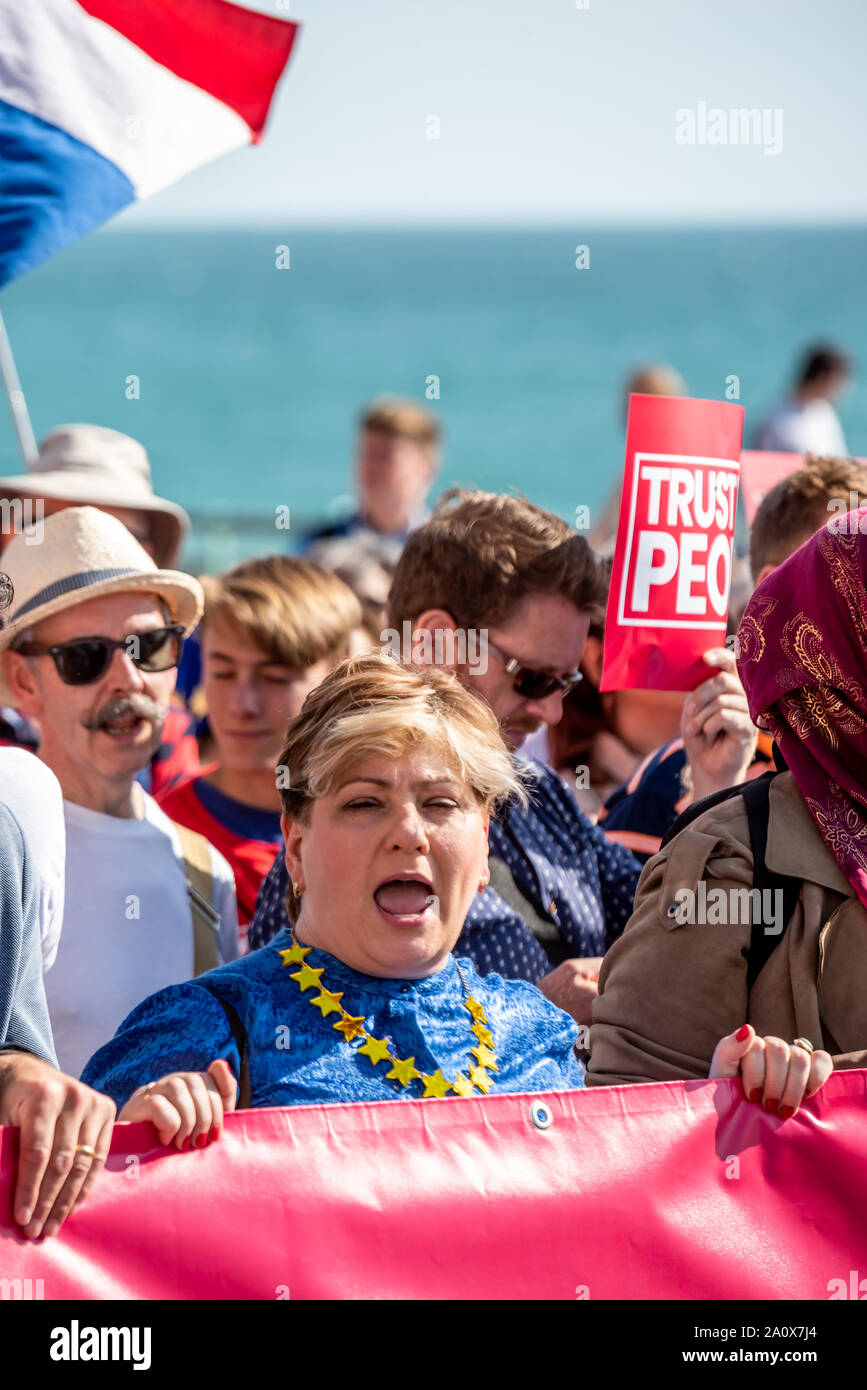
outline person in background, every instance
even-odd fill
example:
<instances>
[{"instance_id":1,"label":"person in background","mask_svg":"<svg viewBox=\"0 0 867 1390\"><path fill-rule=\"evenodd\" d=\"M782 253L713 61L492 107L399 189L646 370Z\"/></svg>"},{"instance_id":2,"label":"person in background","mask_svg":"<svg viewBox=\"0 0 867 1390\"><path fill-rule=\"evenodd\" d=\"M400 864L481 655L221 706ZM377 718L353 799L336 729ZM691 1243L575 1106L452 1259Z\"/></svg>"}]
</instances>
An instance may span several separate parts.
<instances>
[{"instance_id":1,"label":"person in background","mask_svg":"<svg viewBox=\"0 0 867 1390\"><path fill-rule=\"evenodd\" d=\"M849 358L833 346L817 345L807 349L803 356L791 393L757 429L753 446L760 450L806 454L845 456L849 453L840 423L833 404L847 386L852 370Z\"/></svg>"},{"instance_id":2,"label":"person in background","mask_svg":"<svg viewBox=\"0 0 867 1390\"><path fill-rule=\"evenodd\" d=\"M387 398L375 402L364 411L360 419L356 466L357 510L345 520L313 532L306 539L304 554L311 552L316 542L337 537L363 537L371 533L380 538L392 559L396 559L407 534L425 519L427 498L439 468L441 441L440 428L436 418L428 409L409 400ZM314 552L308 557L318 558Z\"/></svg>"},{"instance_id":3,"label":"person in background","mask_svg":"<svg viewBox=\"0 0 867 1390\"><path fill-rule=\"evenodd\" d=\"M464 686L490 706L514 754L534 728L559 721L564 693L575 682L590 621L599 616L604 590L595 558L585 539L557 517L519 497L455 490L441 498L431 518L409 537L396 568L389 599L390 632L416 663L453 667ZM581 1023L587 1023L601 957L629 917L640 866L630 852L612 843L583 815L565 784L549 768L523 760L530 782L530 805L510 801L490 822L492 882L473 898L457 950L469 956L482 975L492 971L538 984L547 997ZM278 858L263 884L249 938L253 949L272 939L282 927L288 880L284 862Z\"/></svg>"},{"instance_id":4,"label":"person in background","mask_svg":"<svg viewBox=\"0 0 867 1390\"><path fill-rule=\"evenodd\" d=\"M18 1126L20 1133L12 1213L25 1238L51 1237L87 1196L106 1160L116 1107L110 1099L57 1070L43 986L43 963L40 948L40 887L27 834L5 802L0 799L0 1126Z\"/></svg>"},{"instance_id":5,"label":"person in background","mask_svg":"<svg viewBox=\"0 0 867 1390\"><path fill-rule=\"evenodd\" d=\"M173 569L190 526L188 514L179 506L154 494L148 455L140 442L115 430L92 424L60 425L42 439L37 456L26 474L0 477L0 498L30 502L46 518L68 506L95 506L118 518L129 529L159 568ZM0 551L15 532L8 531L0 536Z\"/></svg>"},{"instance_id":6,"label":"person in background","mask_svg":"<svg viewBox=\"0 0 867 1390\"><path fill-rule=\"evenodd\" d=\"M352 655L379 646L381 632L387 624L386 610L388 594L397 558L389 544L384 544L380 537L368 532L365 536L337 537L320 541L308 551L307 557L342 580L353 591L361 606L361 627L353 639Z\"/></svg>"},{"instance_id":7,"label":"person in background","mask_svg":"<svg viewBox=\"0 0 867 1390\"><path fill-rule=\"evenodd\" d=\"M173 687L181 641L201 615L202 593L197 581L180 572L160 570L120 521L92 507L67 508L46 520L42 545L31 548L17 535L4 552L3 562L14 589L14 602L0 636L0 697L38 719L42 731L41 758L57 776L63 792L67 843L64 921L56 960L45 981L56 1052L64 1069L74 1074L153 982L156 988L237 956L237 913L231 869L202 838L176 828L136 782L136 773L152 758Z\"/></svg>"},{"instance_id":8,"label":"person in background","mask_svg":"<svg viewBox=\"0 0 867 1390\"><path fill-rule=\"evenodd\" d=\"M304 558L340 575L358 595L363 607L363 624L354 643L355 651L369 648L369 637L381 629L380 612L392 571L408 531L425 519L427 497L439 468L441 435L436 417L424 407L410 400L384 399L369 406L360 418L356 462L357 509L345 519L306 533L299 550ZM186 646L179 675L179 690L196 715L201 715L204 702L199 634L194 634Z\"/></svg>"},{"instance_id":9,"label":"person in background","mask_svg":"<svg viewBox=\"0 0 867 1390\"><path fill-rule=\"evenodd\" d=\"M734 651L714 649L705 655L718 663L718 673L685 698L680 736L655 749L630 779L610 797L598 820L605 833L644 860L659 851L661 839L682 811L694 801L746 779L761 775L773 765L771 735L753 727L741 681L734 670ZM867 504L867 468L849 459L806 457L804 466L780 481L766 495L758 509L750 533L750 566L755 587L835 515Z\"/></svg>"},{"instance_id":10,"label":"person in background","mask_svg":"<svg viewBox=\"0 0 867 1390\"><path fill-rule=\"evenodd\" d=\"M342 581L306 560L279 556L245 562L218 578L204 577L205 613L199 629L203 660L203 686L216 762L160 798L162 809L171 820L199 832L224 855L235 874L242 950L261 882L282 846L278 758L288 723L296 717L307 695L349 651L350 642L361 621L360 604Z\"/></svg>"},{"instance_id":11,"label":"person in background","mask_svg":"<svg viewBox=\"0 0 867 1390\"><path fill-rule=\"evenodd\" d=\"M0 552L15 533L69 506L93 505L122 522L161 569L173 569L190 526L189 516L180 506L153 494L149 457L140 442L115 430L93 424L73 424L56 427L40 443L38 456L26 474L0 478L0 499L9 499L10 507L0 526ZM180 700L173 700L164 719L161 740L150 764L139 773L138 781L155 795L183 775L191 775L200 766L192 719ZM38 721L22 719L21 713L8 707L0 709L0 736L4 741L38 750L40 736Z\"/></svg>"},{"instance_id":12,"label":"person in background","mask_svg":"<svg viewBox=\"0 0 867 1390\"><path fill-rule=\"evenodd\" d=\"M666 364L650 364L634 371L624 384L621 411L624 433L628 422L629 402L631 394L641 394L665 396L687 396L686 383L676 369ZM599 518L590 531L588 538L591 545L600 557L607 558L613 555L619 519L622 479L622 466L619 462L616 471L616 484Z\"/></svg>"}]
</instances>

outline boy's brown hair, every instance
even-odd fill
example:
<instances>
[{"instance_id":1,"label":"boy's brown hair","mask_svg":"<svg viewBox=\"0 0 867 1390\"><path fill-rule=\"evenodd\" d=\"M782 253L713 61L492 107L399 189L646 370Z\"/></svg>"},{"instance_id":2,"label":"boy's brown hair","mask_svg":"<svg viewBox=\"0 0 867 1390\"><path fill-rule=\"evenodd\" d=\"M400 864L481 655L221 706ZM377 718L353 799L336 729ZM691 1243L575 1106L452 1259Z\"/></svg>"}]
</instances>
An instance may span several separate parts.
<instances>
[{"instance_id":1,"label":"boy's brown hair","mask_svg":"<svg viewBox=\"0 0 867 1390\"><path fill-rule=\"evenodd\" d=\"M587 541L560 518L536 506L523 497L453 489L443 495L429 520L409 536L396 568L388 600L389 622L395 629L430 609L445 609L460 627L491 628L505 621L525 597L540 594L562 594L579 608L600 615L605 596L598 563Z\"/></svg>"},{"instance_id":2,"label":"boy's brown hair","mask_svg":"<svg viewBox=\"0 0 867 1390\"><path fill-rule=\"evenodd\" d=\"M439 444L441 436L440 426L435 416L424 407L408 399L395 398L378 400L365 409L359 421L360 429L380 432L396 438L410 439L424 449L431 451Z\"/></svg>"},{"instance_id":3,"label":"boy's brown hair","mask_svg":"<svg viewBox=\"0 0 867 1390\"><path fill-rule=\"evenodd\" d=\"M832 501L844 501L849 509L867 505L867 468L852 459L829 456L821 457L807 454L801 468L781 480L767 493L756 512L750 532L750 566L754 584L763 567L779 565L834 516L828 505Z\"/></svg>"},{"instance_id":4,"label":"boy's brown hair","mask_svg":"<svg viewBox=\"0 0 867 1390\"><path fill-rule=\"evenodd\" d=\"M245 636L275 662L298 671L325 659L335 662L347 656L351 634L361 623L361 608L356 596L340 579L311 562L288 556L277 556L243 562L219 577L204 576L201 581L205 596L203 627L220 622Z\"/></svg>"}]
</instances>

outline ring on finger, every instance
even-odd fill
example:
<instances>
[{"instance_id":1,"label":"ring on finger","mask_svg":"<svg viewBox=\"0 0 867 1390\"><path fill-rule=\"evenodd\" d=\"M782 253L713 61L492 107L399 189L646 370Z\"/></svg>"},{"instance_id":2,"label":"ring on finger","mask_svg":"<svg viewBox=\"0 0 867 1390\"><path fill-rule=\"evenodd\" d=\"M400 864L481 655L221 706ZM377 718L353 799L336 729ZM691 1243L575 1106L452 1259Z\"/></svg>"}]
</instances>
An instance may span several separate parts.
<instances>
[{"instance_id":1,"label":"ring on finger","mask_svg":"<svg viewBox=\"0 0 867 1390\"><path fill-rule=\"evenodd\" d=\"M86 1154L92 1158L95 1156L95 1150L92 1146L84 1144L78 1144L75 1148L75 1153L82 1153Z\"/></svg>"},{"instance_id":2,"label":"ring on finger","mask_svg":"<svg viewBox=\"0 0 867 1390\"><path fill-rule=\"evenodd\" d=\"M156 1082L152 1081L145 1087L142 1093L142 1098L148 1098L156 1084Z\"/></svg>"},{"instance_id":3,"label":"ring on finger","mask_svg":"<svg viewBox=\"0 0 867 1390\"><path fill-rule=\"evenodd\" d=\"M793 1040L792 1046L800 1048L810 1054L814 1053L814 1048L809 1039L803 1037L799 1037Z\"/></svg>"}]
</instances>

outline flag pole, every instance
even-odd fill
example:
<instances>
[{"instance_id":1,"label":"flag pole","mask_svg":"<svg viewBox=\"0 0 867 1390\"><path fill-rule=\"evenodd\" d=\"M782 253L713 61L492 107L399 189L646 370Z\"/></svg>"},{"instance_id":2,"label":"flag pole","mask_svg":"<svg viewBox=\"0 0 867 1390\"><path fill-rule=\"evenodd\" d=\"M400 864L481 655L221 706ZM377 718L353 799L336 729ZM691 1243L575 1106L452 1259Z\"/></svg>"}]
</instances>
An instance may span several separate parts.
<instances>
[{"instance_id":1,"label":"flag pole","mask_svg":"<svg viewBox=\"0 0 867 1390\"><path fill-rule=\"evenodd\" d=\"M26 468L29 468L37 457L38 451L25 397L19 380L10 342L3 317L0 311L0 370L13 426Z\"/></svg>"}]
</instances>

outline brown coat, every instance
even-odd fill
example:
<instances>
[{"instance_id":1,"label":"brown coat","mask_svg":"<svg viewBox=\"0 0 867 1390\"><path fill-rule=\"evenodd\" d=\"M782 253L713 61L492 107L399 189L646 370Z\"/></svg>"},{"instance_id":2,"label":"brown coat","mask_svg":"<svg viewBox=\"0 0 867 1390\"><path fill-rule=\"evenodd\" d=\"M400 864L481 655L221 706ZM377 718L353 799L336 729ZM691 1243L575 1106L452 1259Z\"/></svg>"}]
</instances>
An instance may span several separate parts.
<instances>
[{"instance_id":1,"label":"brown coat","mask_svg":"<svg viewBox=\"0 0 867 1390\"><path fill-rule=\"evenodd\" d=\"M729 910L727 925L683 924L668 910L684 903L677 890L689 889L699 895L699 881L705 879L707 890L752 888L752 858L746 813L741 797L734 797L705 812L646 863L639 882L632 918L605 958L593 1009L588 1086L706 1077L717 1041L748 1021L762 1036L775 1035L789 1042L801 1035L832 1053L836 1068L867 1067L867 914L821 837L790 772L784 772L772 781L766 859L767 868L803 879L796 912L747 996L746 976L751 927L744 910Z\"/></svg>"}]
</instances>

